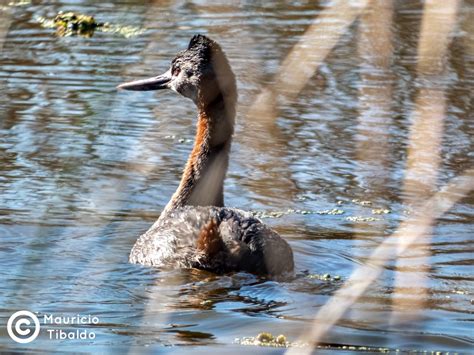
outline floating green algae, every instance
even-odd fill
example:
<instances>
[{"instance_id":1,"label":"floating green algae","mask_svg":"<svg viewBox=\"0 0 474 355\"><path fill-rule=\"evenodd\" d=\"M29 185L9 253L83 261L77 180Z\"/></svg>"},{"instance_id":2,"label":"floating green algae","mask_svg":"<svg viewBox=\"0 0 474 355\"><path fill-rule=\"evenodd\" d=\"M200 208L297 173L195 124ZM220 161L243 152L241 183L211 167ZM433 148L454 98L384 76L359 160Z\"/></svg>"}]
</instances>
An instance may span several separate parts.
<instances>
[{"instance_id":1,"label":"floating green algae","mask_svg":"<svg viewBox=\"0 0 474 355\"><path fill-rule=\"evenodd\" d=\"M104 23L99 23L91 16L81 14L77 14L73 12L67 12L65 13L61 12L53 19L56 28L58 31L63 32L62 36L67 36L77 34L88 37L92 36L96 28L104 26Z\"/></svg>"},{"instance_id":2,"label":"floating green algae","mask_svg":"<svg viewBox=\"0 0 474 355\"><path fill-rule=\"evenodd\" d=\"M314 350L317 349L325 349L364 352L377 353L421 353L433 355L452 354L449 352L443 352L434 350L402 349L364 345L336 344L326 343L322 343L315 346ZM301 342L290 342L285 335L274 336L268 332L261 332L255 337L248 337L236 338L233 342L241 345L252 346L273 347L277 348L300 347L307 347L309 344ZM457 355L456 352L452 353Z\"/></svg>"},{"instance_id":3,"label":"floating green algae","mask_svg":"<svg viewBox=\"0 0 474 355\"><path fill-rule=\"evenodd\" d=\"M31 0L19 0L17 1L11 1L6 4L2 5L0 3L0 11L10 13L8 12L12 9L11 8L26 6L31 4Z\"/></svg>"},{"instance_id":4,"label":"floating green algae","mask_svg":"<svg viewBox=\"0 0 474 355\"><path fill-rule=\"evenodd\" d=\"M105 24L97 22L92 16L71 12L60 12L52 19L42 17L38 17L37 20L44 28L55 28L58 35L62 37L65 37L77 35L85 37L92 37L96 29L104 26Z\"/></svg>"},{"instance_id":5,"label":"floating green algae","mask_svg":"<svg viewBox=\"0 0 474 355\"><path fill-rule=\"evenodd\" d=\"M374 352L383 353L398 352L401 350L397 349L391 349L383 347L375 347L363 346L347 345L344 345L340 346L334 346L328 347L326 348L333 349L348 350L352 351L356 351L360 352L361 351ZM322 346L318 346L318 348L325 348Z\"/></svg>"},{"instance_id":6,"label":"floating green algae","mask_svg":"<svg viewBox=\"0 0 474 355\"><path fill-rule=\"evenodd\" d=\"M355 216L349 216L345 218L347 221L356 222L371 222L378 221L381 219L379 218L373 217Z\"/></svg>"},{"instance_id":7,"label":"floating green algae","mask_svg":"<svg viewBox=\"0 0 474 355\"><path fill-rule=\"evenodd\" d=\"M352 198L352 202L359 205L364 206L368 206L372 205L372 202L367 200L353 199Z\"/></svg>"},{"instance_id":8,"label":"floating green algae","mask_svg":"<svg viewBox=\"0 0 474 355\"><path fill-rule=\"evenodd\" d=\"M286 215L295 214L308 215L312 214L325 215L338 215L346 213L343 210L334 208L330 210L321 210L317 211L307 210L293 209L289 209L285 211L254 211L250 212L256 217L261 218L279 218Z\"/></svg>"},{"instance_id":9,"label":"floating green algae","mask_svg":"<svg viewBox=\"0 0 474 355\"><path fill-rule=\"evenodd\" d=\"M342 215L346 213L343 209L333 208L334 209L312 211L312 210L289 209L285 211L250 211L255 217L263 219L270 218L280 218L287 215L294 214L309 215L314 214L321 215ZM371 222L380 221L381 218L370 216L348 216L344 219L351 222ZM382 215L391 213L391 210L384 208L378 209L372 209L372 214L377 215Z\"/></svg>"},{"instance_id":10,"label":"floating green algae","mask_svg":"<svg viewBox=\"0 0 474 355\"><path fill-rule=\"evenodd\" d=\"M29 5L33 2L30 0L20 0L16 1L10 1L7 6L16 7Z\"/></svg>"},{"instance_id":11,"label":"floating green algae","mask_svg":"<svg viewBox=\"0 0 474 355\"><path fill-rule=\"evenodd\" d=\"M245 337L236 339L235 342L242 345L264 346L267 347L282 347L286 348L292 345L287 339L286 335L281 334L275 337L271 333L267 332L263 332L254 337Z\"/></svg>"},{"instance_id":12,"label":"floating green algae","mask_svg":"<svg viewBox=\"0 0 474 355\"><path fill-rule=\"evenodd\" d=\"M391 213L392 212L388 209L384 208L379 208L377 209L372 209L372 214L374 214L378 215Z\"/></svg>"},{"instance_id":13,"label":"floating green algae","mask_svg":"<svg viewBox=\"0 0 474 355\"><path fill-rule=\"evenodd\" d=\"M288 215L292 213L295 213L295 210L291 209L286 210L288 211L251 211L252 215L258 218L279 218L285 215Z\"/></svg>"},{"instance_id":14,"label":"floating green algae","mask_svg":"<svg viewBox=\"0 0 474 355\"><path fill-rule=\"evenodd\" d=\"M341 199L335 202L337 207L324 210L314 210L290 209L278 211L252 211L252 213L255 217L264 219L267 218L279 218L288 215L296 214L307 215L325 215L330 216L345 215L349 213L341 207L346 204ZM372 216L354 215L345 217L345 220L353 222L371 222L380 221L382 216L392 213L391 209L386 207L374 206L376 204L371 201L357 198L350 200L350 203L355 204L364 208L370 208Z\"/></svg>"},{"instance_id":15,"label":"floating green algae","mask_svg":"<svg viewBox=\"0 0 474 355\"><path fill-rule=\"evenodd\" d=\"M127 38L133 37L143 33L145 30L141 28L133 26L125 26L107 23L97 22L93 16L83 14L74 12L59 12L52 20L44 17L39 17L36 19L44 28L55 28L58 35L62 37L75 36L77 35L88 38L92 37L95 31L119 34Z\"/></svg>"},{"instance_id":16,"label":"floating green algae","mask_svg":"<svg viewBox=\"0 0 474 355\"><path fill-rule=\"evenodd\" d=\"M337 275L323 274L308 274L306 277L310 279L315 279L323 281L337 281L341 280L341 276Z\"/></svg>"},{"instance_id":17,"label":"floating green algae","mask_svg":"<svg viewBox=\"0 0 474 355\"><path fill-rule=\"evenodd\" d=\"M328 210L316 211L317 214L322 215L340 215L346 213L343 210L335 208L334 208L330 210Z\"/></svg>"}]
</instances>

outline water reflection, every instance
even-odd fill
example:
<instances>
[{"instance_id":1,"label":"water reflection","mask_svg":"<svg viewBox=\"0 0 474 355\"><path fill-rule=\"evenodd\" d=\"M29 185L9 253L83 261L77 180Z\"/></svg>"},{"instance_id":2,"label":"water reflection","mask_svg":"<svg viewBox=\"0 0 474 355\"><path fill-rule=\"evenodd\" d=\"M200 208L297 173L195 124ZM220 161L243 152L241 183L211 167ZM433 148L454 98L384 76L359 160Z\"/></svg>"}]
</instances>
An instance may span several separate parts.
<instances>
[{"instance_id":1,"label":"water reflection","mask_svg":"<svg viewBox=\"0 0 474 355\"><path fill-rule=\"evenodd\" d=\"M376 16L366 14L344 32L327 58L296 95L281 103L275 121L264 123L248 115L250 106L260 89L271 83L279 65L325 6L308 1L289 5L285 2L225 4L202 2L71 2L33 3L0 11L0 223L2 264L0 302L2 323L14 310L26 308L43 313L94 313L101 319L95 344L61 343L68 350L96 351L161 350L164 345L204 345L208 351L220 351L222 345L231 346L235 338L268 331L296 339L340 284L309 278L306 274L348 275L394 229L409 210L401 196L411 116L417 105L416 66L422 4L412 3L381 4ZM127 264L127 255L136 237L154 221L175 189L194 134L194 107L171 93L116 95L115 86L126 79L151 76L168 67L170 58L198 31L216 38L226 51L239 81L240 103L236 134L226 188L226 204L244 209L286 211L290 208L308 212L341 209L344 214L290 213L265 220L289 240L295 252L298 278L277 282L240 274L221 277L196 271L154 270ZM407 349L469 351L473 341L469 327L472 287L470 248L474 198L471 192L434 226L427 283L421 288L429 296L420 309L425 318L414 321L415 332L409 332L401 326L387 327L395 277L411 270L389 265L371 290L323 341L332 345L346 344ZM445 118L438 174L439 186L473 165L471 83L473 79L472 8L463 4L458 11L459 28L455 32L447 54L448 71L445 79ZM96 32L92 38L60 38L36 22L37 16L50 17L62 10L94 14L100 22L122 23L147 29L145 33L132 39ZM58 344L40 338L34 349L54 349ZM377 217L377 221L353 223L346 217ZM411 301L417 296L404 287L399 298ZM13 348L8 336L2 332L1 348ZM387 208L391 213L374 215L372 209Z\"/></svg>"}]
</instances>

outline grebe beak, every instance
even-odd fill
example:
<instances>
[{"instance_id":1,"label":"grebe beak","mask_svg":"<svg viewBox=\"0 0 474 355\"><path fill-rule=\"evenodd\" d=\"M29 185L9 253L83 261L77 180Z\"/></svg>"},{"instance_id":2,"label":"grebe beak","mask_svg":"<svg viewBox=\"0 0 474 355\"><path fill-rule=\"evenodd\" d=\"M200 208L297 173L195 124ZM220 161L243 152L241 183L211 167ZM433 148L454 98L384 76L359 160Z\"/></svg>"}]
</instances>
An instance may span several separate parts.
<instances>
[{"instance_id":1,"label":"grebe beak","mask_svg":"<svg viewBox=\"0 0 474 355\"><path fill-rule=\"evenodd\" d=\"M146 79L138 80L121 84L117 86L118 89L122 89L136 91L144 91L155 90L168 89L168 85L172 78L171 74L171 70L168 70L167 72L161 75L154 77Z\"/></svg>"}]
</instances>

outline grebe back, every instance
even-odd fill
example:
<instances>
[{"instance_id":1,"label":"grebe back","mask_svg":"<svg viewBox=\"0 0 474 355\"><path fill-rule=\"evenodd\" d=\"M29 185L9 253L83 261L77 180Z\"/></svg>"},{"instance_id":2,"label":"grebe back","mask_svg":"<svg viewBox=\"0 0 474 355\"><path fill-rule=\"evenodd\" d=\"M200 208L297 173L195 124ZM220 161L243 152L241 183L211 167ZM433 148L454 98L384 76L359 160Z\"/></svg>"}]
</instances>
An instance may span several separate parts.
<instances>
[{"instance_id":1,"label":"grebe back","mask_svg":"<svg viewBox=\"0 0 474 355\"><path fill-rule=\"evenodd\" d=\"M227 59L220 46L214 41L203 35L196 35L191 40L186 50L179 52L172 61L169 70L163 74L152 78L121 84L118 88L136 91L170 89L194 101L198 109L197 130L193 149L186 164L179 186L158 219L149 230L139 237L130 254L130 262L153 266L167 267L198 268L220 273L235 271L245 271L257 274L275 276L293 271L294 266L292 250L286 241L271 229L249 213L238 209L224 207L223 185L227 169L230 149L234 126L237 91L235 78Z\"/></svg>"}]
</instances>

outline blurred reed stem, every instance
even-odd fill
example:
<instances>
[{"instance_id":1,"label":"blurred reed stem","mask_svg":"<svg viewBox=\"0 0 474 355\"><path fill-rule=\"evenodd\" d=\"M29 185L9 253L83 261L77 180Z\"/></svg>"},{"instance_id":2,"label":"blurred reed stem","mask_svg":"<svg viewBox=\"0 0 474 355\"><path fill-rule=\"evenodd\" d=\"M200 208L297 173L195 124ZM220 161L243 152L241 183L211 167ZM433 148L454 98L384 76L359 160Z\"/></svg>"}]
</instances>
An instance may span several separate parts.
<instances>
[{"instance_id":1,"label":"blurred reed stem","mask_svg":"<svg viewBox=\"0 0 474 355\"><path fill-rule=\"evenodd\" d=\"M319 67L335 46L347 29L366 7L368 0L352 1L337 0L331 2L329 6L322 11L301 37L297 44L293 47L282 63L275 77L273 84L263 89L248 111L247 115L261 121L273 123L277 116L279 103L284 101L293 100L307 84Z\"/></svg>"},{"instance_id":2,"label":"blurred reed stem","mask_svg":"<svg viewBox=\"0 0 474 355\"><path fill-rule=\"evenodd\" d=\"M380 196L385 196L389 194L391 170L390 163L393 159L390 147L390 128L393 124L392 111L392 100L394 85L394 74L392 69L393 57L393 34L392 27L394 7L393 1L379 0L373 0L369 7L359 18L357 44L358 54L361 60L360 69L360 81L358 85L358 100L359 110L356 139L357 145L356 149L357 173L364 186L369 187L363 198L372 201ZM353 309L350 316L354 319L371 319L375 324L374 313L361 309ZM389 221L385 219L372 227L372 233L383 235ZM371 251L360 247L363 243L357 234L353 242L360 256L364 250ZM354 226L357 232L366 229L366 222L356 222ZM379 321L385 322L386 318Z\"/></svg>"},{"instance_id":3,"label":"blurred reed stem","mask_svg":"<svg viewBox=\"0 0 474 355\"><path fill-rule=\"evenodd\" d=\"M459 5L459 1L432 0L425 3L423 13L418 48L417 72L418 76L419 90L416 98L409 138L403 193L406 204L416 208L424 203L436 190L438 173L441 162L441 153L444 119L446 108L446 81L447 51L450 40L450 35L456 24L456 16ZM428 298L427 291L427 273L430 267L431 226L427 226L425 234L420 235L417 243L405 255L401 255L397 262L394 292L392 296L392 323L409 322L423 310Z\"/></svg>"},{"instance_id":4,"label":"blurred reed stem","mask_svg":"<svg viewBox=\"0 0 474 355\"><path fill-rule=\"evenodd\" d=\"M0 3L0 52L2 51L5 40L5 36L6 37L10 27L11 21L11 12L7 5L10 2L6 0L1 0Z\"/></svg>"}]
</instances>

